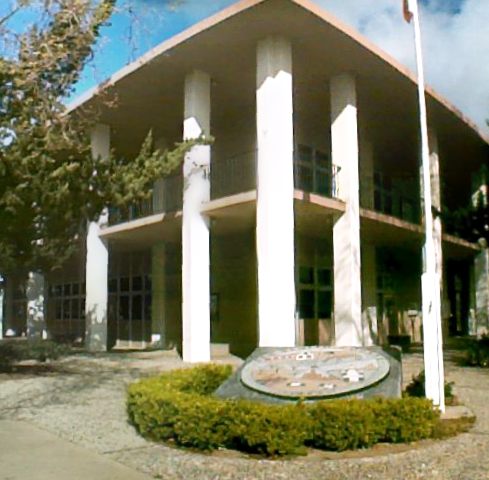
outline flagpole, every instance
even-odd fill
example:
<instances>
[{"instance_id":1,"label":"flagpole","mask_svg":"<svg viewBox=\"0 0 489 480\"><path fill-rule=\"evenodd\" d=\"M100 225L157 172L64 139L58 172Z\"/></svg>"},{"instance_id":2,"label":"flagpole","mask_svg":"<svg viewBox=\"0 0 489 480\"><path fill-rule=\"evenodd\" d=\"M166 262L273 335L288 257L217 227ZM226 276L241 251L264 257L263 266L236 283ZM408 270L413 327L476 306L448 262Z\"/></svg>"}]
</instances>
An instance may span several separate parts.
<instances>
[{"instance_id":1,"label":"flagpole","mask_svg":"<svg viewBox=\"0 0 489 480\"><path fill-rule=\"evenodd\" d=\"M423 190L424 202L425 242L423 254L422 293L423 332L424 350L425 382L425 394L443 413L445 409L443 351L441 325L441 305L440 282L439 274L436 270L436 262L435 245L433 235L433 221L431 187L429 146L424 73L422 53L421 33L417 0L408 0L409 8L413 19L417 69L421 143Z\"/></svg>"}]
</instances>

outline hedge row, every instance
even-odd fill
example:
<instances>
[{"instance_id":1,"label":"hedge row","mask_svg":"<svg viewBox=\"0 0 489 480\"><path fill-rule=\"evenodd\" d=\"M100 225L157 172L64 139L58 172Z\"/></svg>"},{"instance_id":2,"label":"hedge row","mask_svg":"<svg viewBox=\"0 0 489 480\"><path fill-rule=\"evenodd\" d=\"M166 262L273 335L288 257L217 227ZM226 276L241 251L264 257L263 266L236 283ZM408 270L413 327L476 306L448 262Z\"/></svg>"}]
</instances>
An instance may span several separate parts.
<instances>
[{"instance_id":1,"label":"hedge row","mask_svg":"<svg viewBox=\"0 0 489 480\"><path fill-rule=\"evenodd\" d=\"M55 360L62 356L67 354L69 350L65 345L61 345L49 340L35 339L6 339L0 341L0 371L10 369L16 363L25 360L35 360L40 362L44 362L48 360Z\"/></svg>"},{"instance_id":2,"label":"hedge row","mask_svg":"<svg viewBox=\"0 0 489 480\"><path fill-rule=\"evenodd\" d=\"M223 400L210 395L231 373L231 367L210 365L169 372L157 377L143 380L129 387L127 407L130 420L142 435L155 441L171 441L178 445L205 450L210 450L223 447L272 456L303 453L306 446L335 451L368 447L380 442L409 442L433 436L439 422L439 413L432 408L431 402L420 398L322 401L310 404L270 405L241 400Z\"/></svg>"}]
</instances>

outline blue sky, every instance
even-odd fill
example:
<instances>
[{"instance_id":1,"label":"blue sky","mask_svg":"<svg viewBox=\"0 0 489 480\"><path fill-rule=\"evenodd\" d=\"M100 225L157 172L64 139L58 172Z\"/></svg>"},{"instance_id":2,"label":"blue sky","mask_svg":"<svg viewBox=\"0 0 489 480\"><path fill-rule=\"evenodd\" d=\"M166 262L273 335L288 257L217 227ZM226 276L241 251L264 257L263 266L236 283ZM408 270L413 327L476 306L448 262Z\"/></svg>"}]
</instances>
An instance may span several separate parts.
<instances>
[{"instance_id":1,"label":"blue sky","mask_svg":"<svg viewBox=\"0 0 489 480\"><path fill-rule=\"evenodd\" d=\"M489 115L489 36L486 32L489 24L489 0L421 0L421 9L427 81L485 130L485 120ZM94 60L87 68L76 89L74 97L102 81L152 47L208 16L232 4L236 0L179 0L176 8L169 4L168 0L119 0L120 12L115 14L102 33L102 38ZM414 69L414 57L411 27L402 20L401 9L402 0L312 0L317 4L360 31L402 63ZM18 16L13 27L20 28L28 23L29 17ZM0 16L8 3L15 0L0 0Z\"/></svg>"}]
</instances>

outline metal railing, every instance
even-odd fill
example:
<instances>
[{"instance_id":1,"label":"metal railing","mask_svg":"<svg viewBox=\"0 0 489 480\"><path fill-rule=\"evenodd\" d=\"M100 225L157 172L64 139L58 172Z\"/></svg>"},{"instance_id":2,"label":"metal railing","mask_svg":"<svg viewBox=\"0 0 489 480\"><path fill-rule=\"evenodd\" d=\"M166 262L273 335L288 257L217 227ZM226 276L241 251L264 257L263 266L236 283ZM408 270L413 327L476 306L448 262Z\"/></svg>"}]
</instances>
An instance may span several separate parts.
<instances>
[{"instance_id":1,"label":"metal railing","mask_svg":"<svg viewBox=\"0 0 489 480\"><path fill-rule=\"evenodd\" d=\"M210 172L211 186L211 200L256 189L257 181L256 169L257 157L257 150L251 150L238 154L221 158L217 156L212 160ZM183 179L181 174L159 180L155 183L152 196L148 199L122 208L109 208L109 224L113 225L137 219L159 213L176 211L182 209L183 197ZM338 199L340 188L339 177L340 167L334 165L318 168L300 164L294 160L294 187L307 192Z\"/></svg>"},{"instance_id":2,"label":"metal railing","mask_svg":"<svg viewBox=\"0 0 489 480\"><path fill-rule=\"evenodd\" d=\"M156 181L154 186L152 196L148 199L146 199L123 208L109 208L109 224L113 225L134 220L159 213L176 211L182 208L182 196L183 180L181 175L176 175Z\"/></svg>"},{"instance_id":3,"label":"metal railing","mask_svg":"<svg viewBox=\"0 0 489 480\"><path fill-rule=\"evenodd\" d=\"M249 151L223 158L214 158L211 164L211 199L216 199L231 195L256 189L256 166L257 154L256 150Z\"/></svg>"},{"instance_id":4,"label":"metal railing","mask_svg":"<svg viewBox=\"0 0 489 480\"><path fill-rule=\"evenodd\" d=\"M339 198L340 190L340 180L339 173L342 168L336 165L332 165L328 168L323 167L319 168L308 165L301 164L295 160L294 165L294 178L295 188L309 193L313 193L331 198Z\"/></svg>"},{"instance_id":5,"label":"metal railing","mask_svg":"<svg viewBox=\"0 0 489 480\"><path fill-rule=\"evenodd\" d=\"M396 188L388 190L375 187L368 179L362 178L360 184L360 206L369 209L407 221L416 224L420 224L421 220L420 207L420 199L415 194L407 193Z\"/></svg>"}]
</instances>

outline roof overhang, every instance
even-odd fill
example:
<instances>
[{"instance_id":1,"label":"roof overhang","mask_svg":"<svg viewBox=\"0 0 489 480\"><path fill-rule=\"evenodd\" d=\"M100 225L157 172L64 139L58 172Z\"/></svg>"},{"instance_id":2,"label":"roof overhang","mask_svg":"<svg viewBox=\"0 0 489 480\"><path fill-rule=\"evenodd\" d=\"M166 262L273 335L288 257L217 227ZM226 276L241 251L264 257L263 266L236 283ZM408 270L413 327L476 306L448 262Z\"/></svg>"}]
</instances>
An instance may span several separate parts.
<instances>
[{"instance_id":1,"label":"roof overhang","mask_svg":"<svg viewBox=\"0 0 489 480\"><path fill-rule=\"evenodd\" d=\"M90 90L68 106L68 111L73 112L85 106L96 106L102 92L125 93L134 83L134 89L144 93L146 89L166 87L192 68L207 68L217 56L223 57L217 65L227 61L240 61L232 47L242 44L245 52L247 44L271 34L287 35L297 45L306 47L314 43L322 44L322 48L318 47L316 61L332 44L338 54L338 59L330 70L343 68L361 76L370 76L379 83L379 95L402 95L404 91L415 92L416 78L413 73L352 28L347 26L330 14L308 0L242 0L206 19L155 47L137 60L120 70L103 83ZM462 130L466 136L476 137L487 144L489 140L475 124L432 88L427 87L429 111L449 130ZM392 86L388 89L384 88L386 83Z\"/></svg>"}]
</instances>

